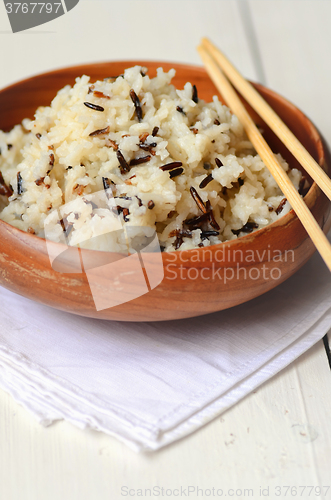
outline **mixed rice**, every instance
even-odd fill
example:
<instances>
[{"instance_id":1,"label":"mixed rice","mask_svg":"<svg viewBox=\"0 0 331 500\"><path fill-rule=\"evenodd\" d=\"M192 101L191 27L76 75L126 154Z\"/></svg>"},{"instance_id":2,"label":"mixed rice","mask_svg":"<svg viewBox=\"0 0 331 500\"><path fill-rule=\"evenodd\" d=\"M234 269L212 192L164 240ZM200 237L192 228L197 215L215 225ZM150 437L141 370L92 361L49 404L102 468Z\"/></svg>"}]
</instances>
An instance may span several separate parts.
<instances>
[{"instance_id":1,"label":"mixed rice","mask_svg":"<svg viewBox=\"0 0 331 500\"><path fill-rule=\"evenodd\" d=\"M65 231L68 243L101 250L120 251L126 247L121 231L107 232L108 210L93 205L91 195L101 192L111 194L122 227L148 227L156 230L163 251L181 250L212 245L237 238L267 225L288 212L290 207L268 170L248 140L238 119L215 96L210 104L199 98L196 86L188 82L181 91L170 83L176 71L165 72L160 67L155 78L149 78L146 68L136 66L125 70L123 75L91 83L88 75L77 78L74 87L67 86L59 91L49 107L38 107L34 120L26 119L7 133L0 131L0 181L1 219L22 230L45 238L45 222L54 221L54 225L48 225L47 238L61 242ZM297 169L291 169L281 155L276 156L298 190L302 184L302 174ZM63 206L71 206L70 215L63 216ZM101 234L103 238L93 238Z\"/></svg>"}]
</instances>

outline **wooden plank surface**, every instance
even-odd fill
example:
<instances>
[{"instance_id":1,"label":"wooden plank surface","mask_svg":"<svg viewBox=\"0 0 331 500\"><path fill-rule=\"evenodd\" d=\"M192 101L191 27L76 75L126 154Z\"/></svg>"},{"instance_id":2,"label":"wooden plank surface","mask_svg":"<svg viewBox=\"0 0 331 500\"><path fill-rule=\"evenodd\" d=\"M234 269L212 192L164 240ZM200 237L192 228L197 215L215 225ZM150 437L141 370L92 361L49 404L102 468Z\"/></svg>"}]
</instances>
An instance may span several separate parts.
<instances>
[{"instance_id":1,"label":"wooden plank surface","mask_svg":"<svg viewBox=\"0 0 331 500\"><path fill-rule=\"evenodd\" d=\"M276 498L277 486L314 486L330 484L330 438L331 398L330 373L326 363L324 348L320 342L300 359L206 427L177 443L151 455L138 455L119 442L101 433L80 430L63 421L44 429L7 395L0 391L0 486L1 498L13 500L59 500L121 499L125 487L136 490L152 488L156 486L172 489L193 486L203 489L220 488L229 496L229 489L253 489L255 498L259 498L259 488L269 488L271 498ZM190 498L199 498L196 494Z\"/></svg>"},{"instance_id":2,"label":"wooden plank surface","mask_svg":"<svg viewBox=\"0 0 331 500\"><path fill-rule=\"evenodd\" d=\"M4 4L0 1L0 46L8 46L8 50L1 53L2 67L0 74L0 87L17 80L41 72L70 65L77 65L84 62L142 59L202 64L196 50L200 38L207 34L228 53L234 56L247 76L252 78L256 77L253 59L251 57L235 0L149 0L81 0L78 6L66 15L44 25L28 31L11 35L9 22L6 16ZM22 50L28 55L22 58Z\"/></svg>"},{"instance_id":3,"label":"wooden plank surface","mask_svg":"<svg viewBox=\"0 0 331 500\"><path fill-rule=\"evenodd\" d=\"M331 13L331 2L320 0L313 1L299 0L292 1L282 0L275 2L266 2L262 0L243 0L247 14L251 30L251 46L257 47L256 56L258 63L263 69L262 75L265 84L284 95L301 109L312 119L323 134L329 145L331 140L331 123L325 110L331 109L331 94L329 90L331 82L331 67L324 62L328 49L331 45L331 34L329 28L329 20ZM315 390L324 391L325 387L321 383L318 376L313 378L313 369L318 375L323 368L316 365L315 371L313 365L297 365L297 389L301 391L302 399L302 410L316 422L320 418L324 418L325 407L314 403L311 396L309 397L301 383L303 378L309 383L312 388L316 386ZM317 438L316 450L310 449L311 469L315 470L316 478L322 479L324 463L331 463L331 457L330 436L327 440L329 449L325 455L325 449L318 451L320 443ZM308 432L315 433L313 425ZM328 346L325 340L326 355Z\"/></svg>"},{"instance_id":4,"label":"wooden plank surface","mask_svg":"<svg viewBox=\"0 0 331 500\"><path fill-rule=\"evenodd\" d=\"M327 62L329 50L331 46L330 19L331 13L331 2L327 0L279 0L275 1L255 0L247 0L250 10L259 51L263 66L267 85L286 97L304 111L315 123L325 136L329 144L331 143L331 122L327 110L331 110L331 66Z\"/></svg>"},{"instance_id":5,"label":"wooden plank surface","mask_svg":"<svg viewBox=\"0 0 331 500\"><path fill-rule=\"evenodd\" d=\"M121 499L129 487L135 491L156 486L171 490L179 488L223 489L223 496L261 498L260 487L271 498L283 498L285 490L277 490L278 486L330 486L331 438L331 395L330 372L323 343L319 342L316 346L285 370L203 429L155 454L138 455L116 440L101 433L80 430L62 421L45 430L4 392L0 390L0 500L60 500ZM327 25L331 3L324 0L221 0L142 0L82 1L71 13L49 24L21 34L10 35L8 21L0 3L0 44L8 49L2 53L1 87L15 80L56 67L96 60L141 58L200 63L195 47L202 36L207 35L218 44L248 78L257 80L266 79L267 84L292 100L311 116L327 137L331 140L331 124L325 111L331 95L324 92L325 82L330 80L330 69L325 60L325 46L331 47L331 34ZM191 490L190 498L201 498L202 494ZM300 498L316 498L307 491ZM239 490L232 495L229 489ZM330 492L323 498L331 498Z\"/></svg>"}]
</instances>

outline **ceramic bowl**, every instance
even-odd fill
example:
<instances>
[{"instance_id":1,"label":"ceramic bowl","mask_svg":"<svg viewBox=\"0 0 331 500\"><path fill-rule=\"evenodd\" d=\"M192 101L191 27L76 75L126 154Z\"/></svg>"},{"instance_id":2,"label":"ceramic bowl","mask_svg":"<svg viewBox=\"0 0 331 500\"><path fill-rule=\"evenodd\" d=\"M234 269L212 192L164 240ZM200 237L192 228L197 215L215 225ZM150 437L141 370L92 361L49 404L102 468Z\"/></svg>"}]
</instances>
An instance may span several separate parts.
<instances>
[{"instance_id":1,"label":"ceramic bowl","mask_svg":"<svg viewBox=\"0 0 331 500\"><path fill-rule=\"evenodd\" d=\"M141 261L137 274L137 263L126 259L124 285L114 293L115 301L110 308L107 302L96 307L91 290L91 280L83 271L71 267L69 253L67 272L58 272L51 265L45 240L19 230L0 220L0 284L19 294L57 309L84 316L123 321L157 321L192 317L232 307L252 299L270 290L291 276L311 257L315 249L306 232L294 212L290 212L265 228L235 240L206 248L162 254L150 253L144 255L144 276L149 278L148 288L141 286ZM173 67L177 70L173 83L180 89L188 80L196 85L201 98L209 100L218 92L203 68L175 63L140 61L124 61L95 64L89 64L57 70L36 76L10 86L0 91L0 129L9 130L26 117L32 118L38 106L49 105L58 90L67 84L73 84L76 77L84 74L91 75L91 81L122 73L125 68L137 64L148 67L151 77L155 74L156 68L162 66L166 71ZM331 169L330 154L323 138L309 119L296 107L278 94L258 84L253 84L330 176ZM310 181L311 186L304 200L325 232L331 227L330 203L315 183ZM301 168L296 161L264 123L248 108L255 121L262 126L266 138L274 152L280 152L293 167ZM101 264L94 273L94 288L100 296L109 296L107 280ZM117 259L115 255L84 250L85 260L99 261L107 264ZM159 285L155 277L159 269L160 259L163 264L164 277ZM53 243L54 252L59 255L67 249L61 245Z\"/></svg>"}]
</instances>

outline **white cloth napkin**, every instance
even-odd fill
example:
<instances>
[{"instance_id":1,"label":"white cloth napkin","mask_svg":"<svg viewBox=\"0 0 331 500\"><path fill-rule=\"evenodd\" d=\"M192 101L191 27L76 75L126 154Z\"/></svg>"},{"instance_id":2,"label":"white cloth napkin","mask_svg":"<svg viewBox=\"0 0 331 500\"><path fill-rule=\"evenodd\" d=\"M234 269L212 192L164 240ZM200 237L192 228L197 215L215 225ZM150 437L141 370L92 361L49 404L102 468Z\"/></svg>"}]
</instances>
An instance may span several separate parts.
<instances>
[{"instance_id":1,"label":"white cloth napkin","mask_svg":"<svg viewBox=\"0 0 331 500\"><path fill-rule=\"evenodd\" d=\"M217 416L289 364L325 335L331 326L331 283L330 274L319 256L315 254L308 264L286 282L267 294L235 308L194 319L156 323L132 323L110 322L83 318L54 310L18 296L0 287L0 385L20 403L34 414L42 424L47 425L59 419L65 419L82 428L93 428L117 437L136 450L156 450L192 432Z\"/></svg>"}]
</instances>

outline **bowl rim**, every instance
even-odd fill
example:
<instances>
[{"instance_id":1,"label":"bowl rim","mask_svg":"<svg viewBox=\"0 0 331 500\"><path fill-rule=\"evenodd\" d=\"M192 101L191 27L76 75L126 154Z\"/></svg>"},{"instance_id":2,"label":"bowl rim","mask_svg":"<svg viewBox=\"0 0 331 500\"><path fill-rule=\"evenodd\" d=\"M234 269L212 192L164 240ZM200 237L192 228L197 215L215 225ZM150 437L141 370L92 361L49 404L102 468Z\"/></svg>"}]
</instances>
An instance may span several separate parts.
<instances>
[{"instance_id":1,"label":"bowl rim","mask_svg":"<svg viewBox=\"0 0 331 500\"><path fill-rule=\"evenodd\" d=\"M178 67L191 71L199 72L205 76L209 77L204 67L205 66L178 62L167 61L143 60L122 59L118 60L113 60L94 62L88 62L75 65L71 65L35 74L24 79L16 81L0 89L0 94L14 89L19 86L30 83L39 78L52 76L75 70L78 76L80 68L85 68L89 66L97 67L107 65L118 64L145 66L152 64L157 67L168 66L167 70ZM277 227L289 224L298 218L292 207L291 210L268 225L243 236L221 242L205 247L199 247L192 249L176 250L169 252L162 252L162 255L189 253L195 251L203 252L206 250L217 250L221 245L233 246L250 243L252 240ZM286 105L301 116L309 126L311 135L316 139L320 156L319 163L322 159L322 169L326 165L327 145L322 135L314 124L306 114L288 99L272 89L262 84L255 82L249 80L257 90L262 89L271 95L283 100ZM24 231L0 219L0 232L2 225L12 233L17 233L17 237L22 234L32 241L44 242L49 241L54 245L58 245L63 248L67 248L65 244L59 242L55 242ZM309 207L321 190L314 180L303 198ZM94 250L82 248L85 252L99 252L102 250Z\"/></svg>"}]
</instances>

